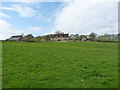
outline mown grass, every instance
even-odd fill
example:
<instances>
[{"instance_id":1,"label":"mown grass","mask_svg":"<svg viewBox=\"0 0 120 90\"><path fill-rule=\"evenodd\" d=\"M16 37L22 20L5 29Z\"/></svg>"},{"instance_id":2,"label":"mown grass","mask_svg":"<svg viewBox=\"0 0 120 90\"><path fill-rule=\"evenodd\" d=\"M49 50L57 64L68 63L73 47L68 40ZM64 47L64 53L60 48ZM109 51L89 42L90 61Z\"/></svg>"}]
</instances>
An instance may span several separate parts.
<instances>
[{"instance_id":1,"label":"mown grass","mask_svg":"<svg viewBox=\"0 0 120 90\"><path fill-rule=\"evenodd\" d=\"M42 42L38 43L20 42L3 42L3 88L117 88L118 86L118 48L117 43L107 43L87 42Z\"/></svg>"}]
</instances>

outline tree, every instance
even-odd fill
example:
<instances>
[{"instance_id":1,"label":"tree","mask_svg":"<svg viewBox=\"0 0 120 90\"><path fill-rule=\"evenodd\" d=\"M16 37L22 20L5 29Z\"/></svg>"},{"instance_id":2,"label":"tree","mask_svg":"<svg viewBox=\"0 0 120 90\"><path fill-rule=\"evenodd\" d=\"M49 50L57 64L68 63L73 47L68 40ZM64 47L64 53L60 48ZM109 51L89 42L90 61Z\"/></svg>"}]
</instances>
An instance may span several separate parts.
<instances>
[{"instance_id":1,"label":"tree","mask_svg":"<svg viewBox=\"0 0 120 90\"><path fill-rule=\"evenodd\" d=\"M93 40L91 41L95 40L95 39L97 35L96 33L91 32L91 34L89 34L89 39Z\"/></svg>"},{"instance_id":2,"label":"tree","mask_svg":"<svg viewBox=\"0 0 120 90\"><path fill-rule=\"evenodd\" d=\"M25 39L25 41L33 41L31 40L35 37L31 34L29 34L24 37Z\"/></svg>"},{"instance_id":3,"label":"tree","mask_svg":"<svg viewBox=\"0 0 120 90\"><path fill-rule=\"evenodd\" d=\"M69 40L74 40L75 35L73 34L72 34L69 36Z\"/></svg>"},{"instance_id":4,"label":"tree","mask_svg":"<svg viewBox=\"0 0 120 90\"><path fill-rule=\"evenodd\" d=\"M37 43L38 42L42 41L42 37L41 36L37 36L36 39Z\"/></svg>"},{"instance_id":5,"label":"tree","mask_svg":"<svg viewBox=\"0 0 120 90\"><path fill-rule=\"evenodd\" d=\"M51 40L51 36L50 35L46 35L45 37L44 35L44 40L46 41L50 41Z\"/></svg>"},{"instance_id":6,"label":"tree","mask_svg":"<svg viewBox=\"0 0 120 90\"><path fill-rule=\"evenodd\" d=\"M80 40L79 34L75 34L74 39L75 40Z\"/></svg>"},{"instance_id":7,"label":"tree","mask_svg":"<svg viewBox=\"0 0 120 90\"><path fill-rule=\"evenodd\" d=\"M120 33L118 33L117 38L120 43Z\"/></svg>"},{"instance_id":8,"label":"tree","mask_svg":"<svg viewBox=\"0 0 120 90\"><path fill-rule=\"evenodd\" d=\"M82 38L87 38L86 35L80 35L80 40L84 39Z\"/></svg>"},{"instance_id":9,"label":"tree","mask_svg":"<svg viewBox=\"0 0 120 90\"><path fill-rule=\"evenodd\" d=\"M31 39L29 38L33 38L35 37L31 34L29 34L25 36L26 38Z\"/></svg>"}]
</instances>

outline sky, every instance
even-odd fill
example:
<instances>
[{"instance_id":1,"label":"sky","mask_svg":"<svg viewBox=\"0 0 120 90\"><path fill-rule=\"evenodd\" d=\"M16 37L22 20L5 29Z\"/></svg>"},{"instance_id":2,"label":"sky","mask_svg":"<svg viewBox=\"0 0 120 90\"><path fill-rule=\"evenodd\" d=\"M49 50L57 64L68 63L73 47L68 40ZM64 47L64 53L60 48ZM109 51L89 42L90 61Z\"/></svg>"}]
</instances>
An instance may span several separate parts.
<instances>
[{"instance_id":1,"label":"sky","mask_svg":"<svg viewBox=\"0 0 120 90\"><path fill-rule=\"evenodd\" d=\"M117 34L118 32L118 1L116 0L76 0L70 1L64 0L56 2L53 0L51 3L50 0L46 1L47 2L39 1L39 0L36 3L35 0L32 0L31 2L27 0L22 0L18 2L18 1L13 0L10 2L7 0L5 2L1 2L0 5L0 40L4 40L11 37L13 35L21 35L23 32L26 36L28 34L32 34L35 36L40 36L49 34L53 34L55 31L59 30L66 33L75 34L84 34L86 35L92 33L90 32L94 32L100 35L109 33L110 34Z\"/></svg>"}]
</instances>

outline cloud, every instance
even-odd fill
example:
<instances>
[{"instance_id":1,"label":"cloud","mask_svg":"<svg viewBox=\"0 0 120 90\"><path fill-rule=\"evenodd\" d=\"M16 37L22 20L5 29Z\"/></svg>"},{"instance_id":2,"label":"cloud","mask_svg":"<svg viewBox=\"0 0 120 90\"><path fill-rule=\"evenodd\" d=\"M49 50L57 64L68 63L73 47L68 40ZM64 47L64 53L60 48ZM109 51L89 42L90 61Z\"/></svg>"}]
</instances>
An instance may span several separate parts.
<instances>
[{"instance_id":1,"label":"cloud","mask_svg":"<svg viewBox=\"0 0 120 90\"><path fill-rule=\"evenodd\" d=\"M27 35L28 34L33 34L34 36L38 36L43 35L44 31L45 33L47 29L48 31L48 27L44 27L34 26L30 26L25 28L24 29L25 32L23 32Z\"/></svg>"},{"instance_id":2,"label":"cloud","mask_svg":"<svg viewBox=\"0 0 120 90\"><path fill-rule=\"evenodd\" d=\"M42 30L41 27L30 27L26 29L30 32L40 32Z\"/></svg>"},{"instance_id":3,"label":"cloud","mask_svg":"<svg viewBox=\"0 0 120 90\"><path fill-rule=\"evenodd\" d=\"M37 0L2 0L2 2L35 2L39 0ZM42 1L43 1L44 0L42 0Z\"/></svg>"},{"instance_id":4,"label":"cloud","mask_svg":"<svg viewBox=\"0 0 120 90\"><path fill-rule=\"evenodd\" d=\"M83 0L2 0L2 2L69 2L73 1L78 2L85 1ZM118 2L120 0L87 0L91 2L91 1L94 2L94 1L97 2Z\"/></svg>"},{"instance_id":5,"label":"cloud","mask_svg":"<svg viewBox=\"0 0 120 90\"><path fill-rule=\"evenodd\" d=\"M0 12L0 17L6 18L10 18L10 16L4 13Z\"/></svg>"},{"instance_id":6,"label":"cloud","mask_svg":"<svg viewBox=\"0 0 120 90\"><path fill-rule=\"evenodd\" d=\"M32 8L29 6L16 4L12 4L14 5L11 5L11 7L0 7L0 9L6 10L17 11L15 12L20 13L18 14L22 17L29 17L27 18L35 16L37 11Z\"/></svg>"},{"instance_id":7,"label":"cloud","mask_svg":"<svg viewBox=\"0 0 120 90\"><path fill-rule=\"evenodd\" d=\"M108 0L104 0L104 2L98 2L95 0L91 0L94 2L90 2L90 0L83 0L80 2L76 2L76 0L73 0L75 1L69 3L64 6L62 10L56 13L56 19L54 23L54 27L52 27L53 31L50 32L54 32L56 30L60 30L66 32L75 33L84 34L88 34L92 32L99 33L97 34L112 33L117 33L118 31L116 27L118 25L117 22L117 17L118 13L117 8L118 10L117 3L118 2L105 2Z\"/></svg>"},{"instance_id":8,"label":"cloud","mask_svg":"<svg viewBox=\"0 0 120 90\"><path fill-rule=\"evenodd\" d=\"M0 40L4 40L11 37L12 35L21 34L23 33L21 31L14 28L13 27L11 24L1 19L0 20Z\"/></svg>"},{"instance_id":9,"label":"cloud","mask_svg":"<svg viewBox=\"0 0 120 90\"><path fill-rule=\"evenodd\" d=\"M0 7L0 9L7 10L15 10L11 7Z\"/></svg>"},{"instance_id":10,"label":"cloud","mask_svg":"<svg viewBox=\"0 0 120 90\"><path fill-rule=\"evenodd\" d=\"M30 34L39 35L40 32L41 34L41 30L44 30L40 27L35 26L37 27L31 27L25 28L25 30L24 31L16 29L15 26L14 26L11 24L1 19L0 20L0 40L4 40L10 38L12 36L17 35L21 35L23 33L26 35L32 33Z\"/></svg>"}]
</instances>

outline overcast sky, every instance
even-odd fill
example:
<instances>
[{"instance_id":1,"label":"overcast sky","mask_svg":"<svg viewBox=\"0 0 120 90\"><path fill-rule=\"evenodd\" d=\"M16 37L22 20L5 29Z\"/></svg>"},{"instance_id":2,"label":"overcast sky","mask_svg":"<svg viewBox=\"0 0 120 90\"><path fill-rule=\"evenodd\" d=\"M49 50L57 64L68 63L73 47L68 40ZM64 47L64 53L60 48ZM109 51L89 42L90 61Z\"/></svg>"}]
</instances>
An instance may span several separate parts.
<instances>
[{"instance_id":1,"label":"overcast sky","mask_svg":"<svg viewBox=\"0 0 120 90\"><path fill-rule=\"evenodd\" d=\"M21 0L21 2L15 2L15 0L12 0L12 2L8 2L11 0L4 0L7 2L1 2L0 7L0 39L6 39L12 36L13 35L19 35L23 33L26 35L27 34L32 34L35 36L44 35L52 33L54 33L54 31L58 30L62 31L66 33L74 34L78 33L79 34L88 34L92 32L94 32L100 35L103 34L110 33L110 34L114 33L118 33L118 4L117 0L74 0L70 2L69 2L66 0L62 0L62 2L55 2L55 0L52 0L52 2L49 0L46 2L41 1L37 0L40 2L33 2L36 0L32 0L32 2L28 2L28 0Z\"/></svg>"}]
</instances>

